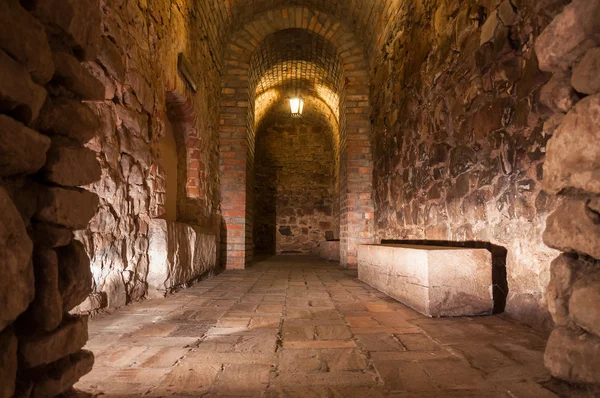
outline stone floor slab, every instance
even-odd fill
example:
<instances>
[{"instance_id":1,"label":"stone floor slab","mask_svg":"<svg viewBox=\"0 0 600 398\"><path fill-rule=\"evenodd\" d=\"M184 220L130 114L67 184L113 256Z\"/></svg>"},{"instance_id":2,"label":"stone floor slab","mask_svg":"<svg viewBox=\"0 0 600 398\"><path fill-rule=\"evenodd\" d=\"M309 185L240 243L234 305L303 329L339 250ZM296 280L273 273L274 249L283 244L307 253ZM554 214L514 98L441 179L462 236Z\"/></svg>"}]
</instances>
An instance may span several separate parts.
<instances>
[{"instance_id":1,"label":"stone floor slab","mask_svg":"<svg viewBox=\"0 0 600 398\"><path fill-rule=\"evenodd\" d=\"M145 396L152 397L211 397L230 396L359 398L381 397L432 398L437 397L550 398L555 396L539 384L550 377L542 364L545 336L502 316L431 319L421 315L358 281L356 272L316 259L292 257L274 257L243 271L228 271L164 299L152 299L133 304L114 313L93 318L89 323L90 338L87 347L96 354L96 366L75 387L94 396L119 397Z\"/></svg>"}]
</instances>

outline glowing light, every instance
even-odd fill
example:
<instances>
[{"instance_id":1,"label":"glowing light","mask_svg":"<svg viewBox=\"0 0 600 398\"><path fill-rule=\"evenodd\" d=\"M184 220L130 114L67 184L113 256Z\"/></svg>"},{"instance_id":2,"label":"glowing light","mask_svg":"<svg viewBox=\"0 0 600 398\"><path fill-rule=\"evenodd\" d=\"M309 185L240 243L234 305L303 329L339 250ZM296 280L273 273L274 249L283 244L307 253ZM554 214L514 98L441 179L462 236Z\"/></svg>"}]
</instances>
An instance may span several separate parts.
<instances>
[{"instance_id":1,"label":"glowing light","mask_svg":"<svg viewBox=\"0 0 600 398\"><path fill-rule=\"evenodd\" d=\"M304 106L304 101L302 97L298 96L297 97L293 97L288 101L290 101L291 115L294 117L298 117L302 115Z\"/></svg>"}]
</instances>

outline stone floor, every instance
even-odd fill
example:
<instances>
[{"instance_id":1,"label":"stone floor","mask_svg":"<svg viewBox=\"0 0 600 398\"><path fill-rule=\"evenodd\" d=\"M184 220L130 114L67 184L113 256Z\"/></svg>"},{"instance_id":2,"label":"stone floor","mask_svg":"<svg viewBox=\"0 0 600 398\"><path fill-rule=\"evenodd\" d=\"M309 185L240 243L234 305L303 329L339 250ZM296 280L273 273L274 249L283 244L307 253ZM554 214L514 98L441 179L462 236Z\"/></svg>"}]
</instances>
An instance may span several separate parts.
<instances>
[{"instance_id":1,"label":"stone floor","mask_svg":"<svg viewBox=\"0 0 600 398\"><path fill-rule=\"evenodd\" d=\"M528 397L543 398L556 396L535 383L549 378L543 364L544 338L528 328L498 316L478 318L428 319L357 280L355 271L345 270L334 264L307 257L274 257L243 271L228 271L165 299L144 301L124 308L111 315L97 317L90 322L90 340L88 346L96 355L96 364L93 371L78 383L77 389L107 397L146 395L152 397L169 396L359 397Z\"/></svg>"}]
</instances>

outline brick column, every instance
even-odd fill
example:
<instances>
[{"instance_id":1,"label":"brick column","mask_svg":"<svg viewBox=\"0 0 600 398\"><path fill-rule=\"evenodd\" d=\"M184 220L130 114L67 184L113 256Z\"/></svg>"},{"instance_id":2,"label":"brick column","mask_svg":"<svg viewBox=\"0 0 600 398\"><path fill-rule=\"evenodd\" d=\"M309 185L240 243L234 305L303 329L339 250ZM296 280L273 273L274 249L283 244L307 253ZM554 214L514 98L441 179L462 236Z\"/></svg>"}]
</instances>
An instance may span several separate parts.
<instances>
[{"instance_id":1,"label":"brick column","mask_svg":"<svg viewBox=\"0 0 600 398\"><path fill-rule=\"evenodd\" d=\"M221 260L227 269L242 269L252 260L247 246L248 235L248 231L252 229L248 219L248 136L248 101L240 102L240 98L248 97L247 81L240 77L227 80L222 90L220 129L220 182L222 219L221 246Z\"/></svg>"},{"instance_id":2,"label":"brick column","mask_svg":"<svg viewBox=\"0 0 600 398\"><path fill-rule=\"evenodd\" d=\"M370 138L369 103L368 88L365 84L347 88L344 103L345 114L342 141L342 156L341 175L342 181L340 203L341 201L341 264L349 268L356 268L358 264L357 258L359 245L373 243L374 235L373 172L373 162Z\"/></svg>"}]
</instances>

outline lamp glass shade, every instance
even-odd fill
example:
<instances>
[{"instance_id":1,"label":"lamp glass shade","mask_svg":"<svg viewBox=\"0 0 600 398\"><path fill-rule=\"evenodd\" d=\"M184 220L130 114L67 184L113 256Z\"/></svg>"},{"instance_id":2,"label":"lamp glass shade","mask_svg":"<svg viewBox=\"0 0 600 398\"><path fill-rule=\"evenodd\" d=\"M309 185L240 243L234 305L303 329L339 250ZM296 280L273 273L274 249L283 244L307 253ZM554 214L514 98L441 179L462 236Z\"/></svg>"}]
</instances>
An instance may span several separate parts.
<instances>
[{"instance_id":1,"label":"lamp glass shade","mask_svg":"<svg viewBox=\"0 0 600 398\"><path fill-rule=\"evenodd\" d=\"M294 97L289 99L290 103L291 112L292 116L298 116L302 115L304 106L304 100L300 97Z\"/></svg>"}]
</instances>

